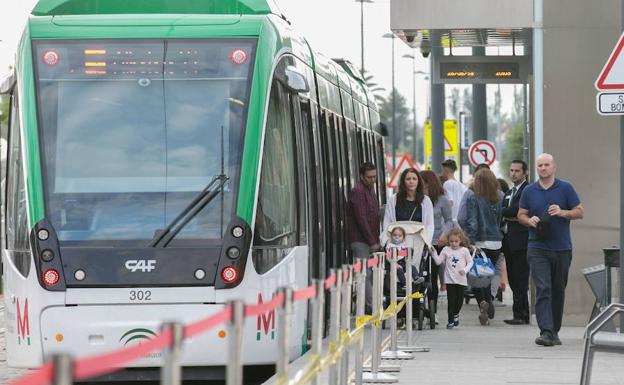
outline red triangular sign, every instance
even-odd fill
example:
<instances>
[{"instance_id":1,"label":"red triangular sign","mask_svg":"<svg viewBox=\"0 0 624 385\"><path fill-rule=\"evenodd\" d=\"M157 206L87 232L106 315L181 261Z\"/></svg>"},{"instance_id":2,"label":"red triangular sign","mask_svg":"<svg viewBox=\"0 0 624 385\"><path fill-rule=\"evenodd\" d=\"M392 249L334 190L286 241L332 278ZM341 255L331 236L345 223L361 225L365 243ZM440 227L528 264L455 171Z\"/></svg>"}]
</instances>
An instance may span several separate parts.
<instances>
[{"instance_id":1,"label":"red triangular sign","mask_svg":"<svg viewBox=\"0 0 624 385\"><path fill-rule=\"evenodd\" d=\"M595 88L600 91L611 90L617 90L624 89L624 56L622 52L624 48L624 34L622 34L619 39L595 83Z\"/></svg>"}]
</instances>

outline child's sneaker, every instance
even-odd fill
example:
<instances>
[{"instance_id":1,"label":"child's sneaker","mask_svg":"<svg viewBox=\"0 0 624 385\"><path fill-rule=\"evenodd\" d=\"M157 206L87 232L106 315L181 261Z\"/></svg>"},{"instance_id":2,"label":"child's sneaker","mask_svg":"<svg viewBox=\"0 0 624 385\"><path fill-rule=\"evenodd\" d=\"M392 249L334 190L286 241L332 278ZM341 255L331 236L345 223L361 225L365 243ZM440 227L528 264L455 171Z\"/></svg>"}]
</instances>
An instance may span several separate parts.
<instances>
[{"instance_id":1,"label":"child's sneaker","mask_svg":"<svg viewBox=\"0 0 624 385\"><path fill-rule=\"evenodd\" d=\"M451 329L453 329L455 325L454 322L449 322L446 326L446 328L450 330Z\"/></svg>"},{"instance_id":2,"label":"child's sneaker","mask_svg":"<svg viewBox=\"0 0 624 385\"><path fill-rule=\"evenodd\" d=\"M459 326L459 316L457 315L454 316L454 321L453 323L455 327Z\"/></svg>"}]
</instances>

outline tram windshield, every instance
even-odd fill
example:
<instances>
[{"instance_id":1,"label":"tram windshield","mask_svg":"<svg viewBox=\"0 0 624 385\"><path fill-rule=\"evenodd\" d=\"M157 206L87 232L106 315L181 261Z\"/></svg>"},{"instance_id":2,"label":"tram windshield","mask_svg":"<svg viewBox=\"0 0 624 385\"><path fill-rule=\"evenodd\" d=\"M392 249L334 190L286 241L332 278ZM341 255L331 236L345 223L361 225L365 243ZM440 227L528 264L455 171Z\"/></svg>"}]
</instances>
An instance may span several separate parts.
<instances>
[{"instance_id":1,"label":"tram windshield","mask_svg":"<svg viewBox=\"0 0 624 385\"><path fill-rule=\"evenodd\" d=\"M221 40L125 40L35 41L33 50L35 63L46 213L62 241L135 241L146 245L175 218L216 175L228 175L229 179L218 198L214 199L181 230L172 244L193 240L216 240L221 239L235 209L255 47L255 39Z\"/></svg>"}]
</instances>

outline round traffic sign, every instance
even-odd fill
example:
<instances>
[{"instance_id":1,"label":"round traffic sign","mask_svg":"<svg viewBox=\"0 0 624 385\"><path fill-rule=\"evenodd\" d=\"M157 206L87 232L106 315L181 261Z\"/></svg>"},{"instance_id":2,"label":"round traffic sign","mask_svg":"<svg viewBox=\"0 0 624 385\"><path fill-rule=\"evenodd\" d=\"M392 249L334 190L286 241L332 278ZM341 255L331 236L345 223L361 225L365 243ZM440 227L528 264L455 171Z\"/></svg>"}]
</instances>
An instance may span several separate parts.
<instances>
[{"instance_id":1,"label":"round traffic sign","mask_svg":"<svg viewBox=\"0 0 624 385\"><path fill-rule=\"evenodd\" d=\"M480 140L473 143L470 147L468 153L471 164L476 167L480 164L484 163L490 166L493 164L496 159L496 150L493 142L484 140Z\"/></svg>"}]
</instances>

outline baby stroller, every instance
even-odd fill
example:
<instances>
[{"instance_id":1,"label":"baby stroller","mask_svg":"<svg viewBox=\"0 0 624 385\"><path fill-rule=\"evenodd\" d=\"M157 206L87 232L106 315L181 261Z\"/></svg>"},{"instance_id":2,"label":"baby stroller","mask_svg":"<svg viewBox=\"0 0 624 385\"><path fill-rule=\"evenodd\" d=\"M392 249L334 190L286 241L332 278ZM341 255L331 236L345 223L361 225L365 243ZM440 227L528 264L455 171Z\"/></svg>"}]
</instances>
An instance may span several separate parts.
<instances>
[{"instance_id":1,"label":"baby stroller","mask_svg":"<svg viewBox=\"0 0 624 385\"><path fill-rule=\"evenodd\" d=\"M404 242L405 246L413 250L416 270L412 272L413 282L412 289L412 293L419 292L423 294L422 298L413 300L413 317L417 319L417 323L418 330L422 330L425 316L429 316L431 329L435 329L435 303L433 299L428 297L432 287L431 275L432 253L435 253L435 249L429 243L429 238L426 233L424 225L420 222L408 221L399 221L390 224L382 236L382 243L384 244L388 241L393 230L397 227L402 227L405 231L405 238ZM390 303L390 263L386 260L385 266L384 287L384 302L386 305ZM406 296L406 289L401 285L397 278L397 298L400 300ZM399 256L398 264L403 268L403 272L407 273L405 258ZM397 316L398 319L407 322L404 308Z\"/></svg>"}]
</instances>

